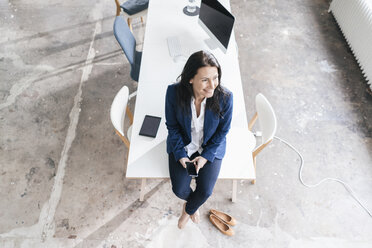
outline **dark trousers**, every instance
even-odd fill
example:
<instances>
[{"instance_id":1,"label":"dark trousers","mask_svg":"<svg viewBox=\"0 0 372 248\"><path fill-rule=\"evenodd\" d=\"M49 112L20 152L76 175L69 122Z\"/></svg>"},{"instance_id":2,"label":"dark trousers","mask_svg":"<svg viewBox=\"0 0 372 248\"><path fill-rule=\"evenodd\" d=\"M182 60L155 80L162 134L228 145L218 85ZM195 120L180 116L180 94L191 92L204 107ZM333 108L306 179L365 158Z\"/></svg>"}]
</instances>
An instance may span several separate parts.
<instances>
[{"instance_id":1,"label":"dark trousers","mask_svg":"<svg viewBox=\"0 0 372 248\"><path fill-rule=\"evenodd\" d=\"M198 177L196 177L196 188L194 192L190 186L192 177L188 175L187 170L181 165L179 161L175 161L173 154L169 154L169 169L172 186L172 189L176 196L186 201L187 201L185 211L190 215L194 214L198 209L211 195L219 174L222 160L218 159L214 159L213 163L208 161L203 168L199 170ZM190 160L200 155L198 152L195 152L190 158Z\"/></svg>"}]
</instances>

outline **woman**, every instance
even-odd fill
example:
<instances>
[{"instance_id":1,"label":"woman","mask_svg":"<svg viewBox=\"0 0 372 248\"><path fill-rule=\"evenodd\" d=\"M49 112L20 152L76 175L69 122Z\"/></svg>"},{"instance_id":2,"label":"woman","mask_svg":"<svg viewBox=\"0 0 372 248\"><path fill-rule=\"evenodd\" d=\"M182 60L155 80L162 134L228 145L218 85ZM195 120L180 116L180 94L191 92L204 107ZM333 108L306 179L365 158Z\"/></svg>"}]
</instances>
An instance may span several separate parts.
<instances>
[{"instance_id":1,"label":"woman","mask_svg":"<svg viewBox=\"0 0 372 248\"><path fill-rule=\"evenodd\" d=\"M186 201L183 207L181 216L178 221L178 226L181 230L190 219L197 224L200 220L200 215L198 209L211 195L218 176L226 148L226 136L229 131L232 117L233 101L232 93L220 85L221 74L221 68L215 57L207 51L200 51L191 55L185 65L177 83L168 86L166 97L166 125L168 130L167 145L167 152L169 156L169 169L173 192L178 197ZM198 173L195 192L189 187L192 177L188 175L186 168L186 162L192 162Z\"/></svg>"}]
</instances>

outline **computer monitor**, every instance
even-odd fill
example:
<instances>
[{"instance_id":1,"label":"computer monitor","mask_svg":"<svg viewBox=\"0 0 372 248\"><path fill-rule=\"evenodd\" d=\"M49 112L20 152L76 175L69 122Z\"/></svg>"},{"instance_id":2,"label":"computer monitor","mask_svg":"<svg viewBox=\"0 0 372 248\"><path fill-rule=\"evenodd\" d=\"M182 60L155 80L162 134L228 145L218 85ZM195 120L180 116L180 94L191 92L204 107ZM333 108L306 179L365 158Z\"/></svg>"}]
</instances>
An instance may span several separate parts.
<instances>
[{"instance_id":1,"label":"computer monitor","mask_svg":"<svg viewBox=\"0 0 372 248\"><path fill-rule=\"evenodd\" d=\"M219 47L226 54L229 43L235 19L233 15L217 0L202 0L201 3L198 22L201 27L207 32L210 37L211 38L205 41L210 49L213 50Z\"/></svg>"}]
</instances>

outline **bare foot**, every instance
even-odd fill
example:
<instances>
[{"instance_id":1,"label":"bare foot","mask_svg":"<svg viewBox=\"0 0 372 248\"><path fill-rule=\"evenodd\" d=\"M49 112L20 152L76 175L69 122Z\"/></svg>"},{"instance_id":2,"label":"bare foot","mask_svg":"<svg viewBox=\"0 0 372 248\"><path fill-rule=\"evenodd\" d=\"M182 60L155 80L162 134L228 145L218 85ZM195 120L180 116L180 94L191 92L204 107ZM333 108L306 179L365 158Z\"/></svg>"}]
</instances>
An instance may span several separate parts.
<instances>
[{"instance_id":1,"label":"bare foot","mask_svg":"<svg viewBox=\"0 0 372 248\"><path fill-rule=\"evenodd\" d=\"M190 215L185 212L185 209L186 203L184 203L181 216L180 217L178 221L178 228L180 229L184 228L184 227L187 223L190 217Z\"/></svg>"},{"instance_id":2,"label":"bare foot","mask_svg":"<svg viewBox=\"0 0 372 248\"><path fill-rule=\"evenodd\" d=\"M200 214L198 209L195 213L190 216L191 220L195 223L198 224L200 221Z\"/></svg>"}]
</instances>

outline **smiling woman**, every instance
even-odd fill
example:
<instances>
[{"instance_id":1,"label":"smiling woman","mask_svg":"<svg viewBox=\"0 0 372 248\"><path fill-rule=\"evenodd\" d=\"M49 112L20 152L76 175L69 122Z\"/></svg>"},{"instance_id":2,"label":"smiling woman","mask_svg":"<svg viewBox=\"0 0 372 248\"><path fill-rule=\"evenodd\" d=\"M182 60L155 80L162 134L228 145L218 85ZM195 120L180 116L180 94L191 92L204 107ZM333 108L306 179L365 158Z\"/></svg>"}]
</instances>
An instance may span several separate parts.
<instances>
[{"instance_id":1,"label":"smiling woman","mask_svg":"<svg viewBox=\"0 0 372 248\"><path fill-rule=\"evenodd\" d=\"M221 86L221 68L215 57L207 51L200 51L191 55L187 61L181 74L178 83L168 86L166 97L166 125L168 130L167 145L167 152L169 156L169 169L173 192L180 198L186 201L178 222L178 227L183 228L191 217L193 222L198 223L200 218L198 209L211 195L220 171L222 159L226 150L226 136L230 128L232 116L233 100L232 93ZM187 172L187 163L195 167L197 174L196 181L197 185L194 192L190 187L191 177Z\"/></svg>"},{"instance_id":2,"label":"smiling woman","mask_svg":"<svg viewBox=\"0 0 372 248\"><path fill-rule=\"evenodd\" d=\"M216 67L208 66L206 66L198 69L198 73L194 76L194 78L190 80L190 84L192 84L194 95L195 98L197 102L201 102L205 98L211 98L213 95L215 89L218 85L219 84L218 75L219 75Z\"/></svg>"},{"instance_id":3,"label":"smiling woman","mask_svg":"<svg viewBox=\"0 0 372 248\"><path fill-rule=\"evenodd\" d=\"M199 97L199 91L201 86L200 83L207 85L208 81L213 81L214 85L215 85L213 93L208 95L202 95L202 97L211 98L207 103L207 107L211 109L214 113L219 114L220 110L219 100L222 96L225 100L231 93L221 86L220 82L222 74L220 65L214 55L207 51L200 51L191 55L187 61L179 78L179 85L176 90L177 94L177 104L184 112L188 113L190 104L192 97ZM213 94L215 90L218 94ZM196 85L192 84L195 80ZM206 86L206 90L208 90L208 86Z\"/></svg>"}]
</instances>

